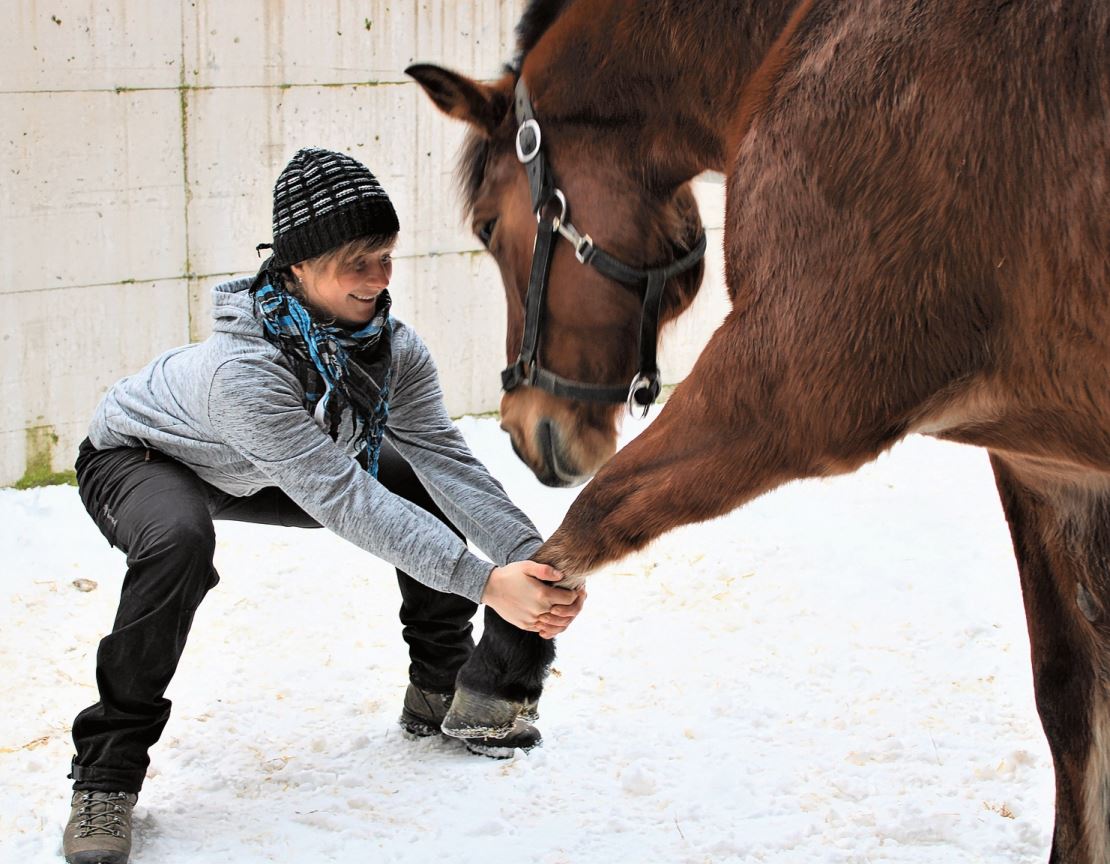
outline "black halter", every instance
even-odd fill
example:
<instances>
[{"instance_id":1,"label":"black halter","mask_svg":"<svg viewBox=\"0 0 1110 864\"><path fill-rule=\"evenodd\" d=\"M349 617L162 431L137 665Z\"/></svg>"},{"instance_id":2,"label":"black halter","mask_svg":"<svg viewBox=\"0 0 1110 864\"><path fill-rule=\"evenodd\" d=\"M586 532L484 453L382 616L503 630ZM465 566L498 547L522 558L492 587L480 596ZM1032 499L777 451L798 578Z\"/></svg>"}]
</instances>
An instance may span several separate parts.
<instances>
[{"instance_id":1,"label":"black halter","mask_svg":"<svg viewBox=\"0 0 1110 864\"><path fill-rule=\"evenodd\" d=\"M656 356L660 305L666 281L694 266L703 256L707 246L704 231L689 252L669 265L648 270L639 270L624 263L595 246L589 235L581 235L567 219L567 200L555 185L542 151L540 127L535 117L524 80L519 78L515 92L515 114L518 124L516 139L516 156L525 166L530 188L532 207L537 216L538 226L525 305L525 329L517 361L501 372L503 390L510 391L524 383L568 399L620 404L626 402L631 413L638 406L644 416L661 391ZM642 308L639 341L639 369L630 386L583 383L564 378L540 367L536 354L543 317L544 300L556 232L572 244L578 261L592 266L604 276L630 286L646 285ZM558 205L558 213L544 218L554 204Z\"/></svg>"}]
</instances>

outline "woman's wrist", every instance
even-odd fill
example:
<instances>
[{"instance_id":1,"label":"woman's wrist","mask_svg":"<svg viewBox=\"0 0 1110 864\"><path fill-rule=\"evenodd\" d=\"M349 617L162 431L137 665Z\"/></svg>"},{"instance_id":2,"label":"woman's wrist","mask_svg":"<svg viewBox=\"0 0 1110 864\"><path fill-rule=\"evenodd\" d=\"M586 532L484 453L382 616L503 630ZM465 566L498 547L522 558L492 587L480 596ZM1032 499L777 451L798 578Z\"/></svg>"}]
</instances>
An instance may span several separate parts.
<instances>
[{"instance_id":1,"label":"woman's wrist","mask_svg":"<svg viewBox=\"0 0 1110 864\"><path fill-rule=\"evenodd\" d=\"M496 601L498 594L501 568L495 565L490 570L485 584L483 588L480 602L487 605L493 605Z\"/></svg>"},{"instance_id":2,"label":"woman's wrist","mask_svg":"<svg viewBox=\"0 0 1110 864\"><path fill-rule=\"evenodd\" d=\"M476 603L484 603L483 596L495 565L488 561L474 554L467 549L463 551L455 563L453 572L447 585L439 590L446 591L466 598Z\"/></svg>"}]
</instances>

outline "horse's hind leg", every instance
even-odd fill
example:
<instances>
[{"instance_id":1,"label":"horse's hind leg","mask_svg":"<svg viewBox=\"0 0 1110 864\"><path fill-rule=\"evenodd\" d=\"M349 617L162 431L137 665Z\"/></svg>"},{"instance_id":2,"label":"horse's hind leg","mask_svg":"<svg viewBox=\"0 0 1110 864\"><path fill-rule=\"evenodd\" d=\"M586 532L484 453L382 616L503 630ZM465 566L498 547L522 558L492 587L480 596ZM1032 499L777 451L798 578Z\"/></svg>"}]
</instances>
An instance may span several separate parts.
<instances>
[{"instance_id":1,"label":"horse's hind leg","mask_svg":"<svg viewBox=\"0 0 1110 864\"><path fill-rule=\"evenodd\" d=\"M1077 478L1075 483L1048 478L1034 467L992 453L997 484L1011 532L1018 563L1030 637L1037 706L1053 757L1056 781L1056 818L1050 864L1107 864L1110 860L1110 495L1105 486L1094 491Z\"/></svg>"}]
</instances>

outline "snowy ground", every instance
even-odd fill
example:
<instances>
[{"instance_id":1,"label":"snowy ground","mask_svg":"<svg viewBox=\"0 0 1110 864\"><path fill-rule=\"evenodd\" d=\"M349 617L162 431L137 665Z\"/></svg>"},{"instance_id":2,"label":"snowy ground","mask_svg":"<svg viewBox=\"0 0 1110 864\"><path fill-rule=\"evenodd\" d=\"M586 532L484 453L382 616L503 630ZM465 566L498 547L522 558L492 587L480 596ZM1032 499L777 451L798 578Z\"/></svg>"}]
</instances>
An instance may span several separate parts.
<instances>
[{"instance_id":1,"label":"snowy ground","mask_svg":"<svg viewBox=\"0 0 1110 864\"><path fill-rule=\"evenodd\" d=\"M1009 542L984 453L915 437L852 477L791 485L720 521L681 530L593 578L587 608L565 637L541 709L545 748L503 763L469 755L455 741L406 741L396 726L407 664L394 612L399 602L391 569L328 533L219 523L218 562L223 581L201 607L179 675L168 693L176 706L136 811L135 862L486 862L750 862L940 864L1045 862L1052 828L1052 769L1033 705L1027 637ZM122 555L104 543L69 486L0 494L0 862L57 862L67 800L71 716L95 698L92 677L96 641L111 623L122 575ZM544 489L516 461L492 419L466 419L460 424L477 452L547 534L575 494ZM86 594L72 586L77 578L99 584Z\"/></svg>"}]
</instances>

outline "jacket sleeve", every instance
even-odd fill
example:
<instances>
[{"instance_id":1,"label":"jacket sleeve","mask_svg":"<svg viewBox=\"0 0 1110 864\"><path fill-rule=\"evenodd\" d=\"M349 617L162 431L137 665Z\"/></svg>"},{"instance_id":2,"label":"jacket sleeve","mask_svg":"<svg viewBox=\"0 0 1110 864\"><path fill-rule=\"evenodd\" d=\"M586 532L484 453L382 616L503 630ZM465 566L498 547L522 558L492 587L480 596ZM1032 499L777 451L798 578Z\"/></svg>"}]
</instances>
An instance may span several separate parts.
<instances>
[{"instance_id":1,"label":"jacket sleeve","mask_svg":"<svg viewBox=\"0 0 1110 864\"><path fill-rule=\"evenodd\" d=\"M462 541L437 519L387 490L330 439L303 407L299 383L288 370L261 357L243 356L222 363L213 377L208 403L209 418L215 432L266 475L317 522L352 543L398 567L435 590L458 594L479 603L493 566L470 552Z\"/></svg>"},{"instance_id":2,"label":"jacket sleeve","mask_svg":"<svg viewBox=\"0 0 1110 864\"><path fill-rule=\"evenodd\" d=\"M402 339L395 339L395 380L386 433L401 454L412 467L435 502L468 539L499 565L530 558L543 542L539 532L525 514L515 506L501 485L473 454L447 413L435 364L426 346L417 334L406 326Z\"/></svg>"}]
</instances>

